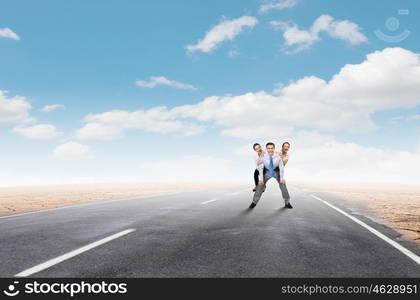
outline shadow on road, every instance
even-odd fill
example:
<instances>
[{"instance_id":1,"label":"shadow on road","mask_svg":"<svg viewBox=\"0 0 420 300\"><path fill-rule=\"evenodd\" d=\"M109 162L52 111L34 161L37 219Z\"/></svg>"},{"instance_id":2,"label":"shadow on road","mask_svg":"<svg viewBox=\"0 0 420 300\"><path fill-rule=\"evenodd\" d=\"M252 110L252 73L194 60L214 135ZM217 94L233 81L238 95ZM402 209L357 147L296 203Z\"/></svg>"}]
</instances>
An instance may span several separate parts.
<instances>
[{"instance_id":1,"label":"shadow on road","mask_svg":"<svg viewBox=\"0 0 420 300\"><path fill-rule=\"evenodd\" d=\"M247 215L251 213L252 211L252 209L248 208L245 209L238 214L238 216Z\"/></svg>"}]
</instances>

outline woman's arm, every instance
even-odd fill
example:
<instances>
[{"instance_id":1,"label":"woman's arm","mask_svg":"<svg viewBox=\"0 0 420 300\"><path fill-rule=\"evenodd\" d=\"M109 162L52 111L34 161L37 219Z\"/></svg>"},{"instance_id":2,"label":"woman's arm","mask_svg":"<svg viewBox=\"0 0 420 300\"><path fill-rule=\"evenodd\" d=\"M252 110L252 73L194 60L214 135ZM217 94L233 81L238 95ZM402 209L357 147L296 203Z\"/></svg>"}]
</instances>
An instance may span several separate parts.
<instances>
[{"instance_id":1,"label":"woman's arm","mask_svg":"<svg viewBox=\"0 0 420 300\"><path fill-rule=\"evenodd\" d=\"M279 155L283 162L283 166L285 166L287 164L288 160L289 160L287 155L285 156L286 155L282 155L284 154L280 152Z\"/></svg>"}]
</instances>

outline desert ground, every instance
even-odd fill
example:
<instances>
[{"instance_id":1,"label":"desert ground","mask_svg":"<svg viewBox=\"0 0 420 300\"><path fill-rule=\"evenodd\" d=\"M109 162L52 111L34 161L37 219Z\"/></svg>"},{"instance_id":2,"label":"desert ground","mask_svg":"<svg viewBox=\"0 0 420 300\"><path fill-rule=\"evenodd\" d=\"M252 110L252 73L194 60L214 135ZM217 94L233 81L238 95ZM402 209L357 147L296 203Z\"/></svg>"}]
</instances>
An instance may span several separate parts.
<instances>
[{"instance_id":1,"label":"desert ground","mask_svg":"<svg viewBox=\"0 0 420 300\"><path fill-rule=\"evenodd\" d=\"M420 185L386 184L335 183L316 182L294 182L294 186L310 190L318 191L340 197L348 202L349 206L356 205L359 207L365 208L367 213L376 217L402 234L407 238L413 241L420 246Z\"/></svg>"},{"instance_id":2,"label":"desert ground","mask_svg":"<svg viewBox=\"0 0 420 300\"><path fill-rule=\"evenodd\" d=\"M38 186L0 187L0 215L13 214L55 208L63 206L92 202L102 200L109 200L127 198L136 196L175 192L226 186L233 183L188 183L190 182L176 183L161 182L159 183L114 183L92 184L78 184Z\"/></svg>"}]
</instances>

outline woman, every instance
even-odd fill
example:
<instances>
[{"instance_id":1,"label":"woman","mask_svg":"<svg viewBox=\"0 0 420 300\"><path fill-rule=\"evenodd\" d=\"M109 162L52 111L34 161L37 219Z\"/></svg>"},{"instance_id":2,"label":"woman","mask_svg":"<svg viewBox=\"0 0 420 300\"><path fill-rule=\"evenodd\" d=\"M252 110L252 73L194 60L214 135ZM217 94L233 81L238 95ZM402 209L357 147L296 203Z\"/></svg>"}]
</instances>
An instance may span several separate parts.
<instances>
[{"instance_id":1,"label":"woman","mask_svg":"<svg viewBox=\"0 0 420 300\"><path fill-rule=\"evenodd\" d=\"M290 148L290 143L288 142L284 142L282 145L282 152L278 155L282 158L283 162L284 167L287 163L289 159L289 154L288 152Z\"/></svg>"},{"instance_id":2,"label":"woman","mask_svg":"<svg viewBox=\"0 0 420 300\"><path fill-rule=\"evenodd\" d=\"M255 187L253 188L253 192L255 192L259 181L259 176L258 165L261 164L260 157L264 156L264 152L260 144L259 143L255 143L253 146L253 150L257 153L257 157L255 161L256 163L256 168L254 172L254 177Z\"/></svg>"}]
</instances>

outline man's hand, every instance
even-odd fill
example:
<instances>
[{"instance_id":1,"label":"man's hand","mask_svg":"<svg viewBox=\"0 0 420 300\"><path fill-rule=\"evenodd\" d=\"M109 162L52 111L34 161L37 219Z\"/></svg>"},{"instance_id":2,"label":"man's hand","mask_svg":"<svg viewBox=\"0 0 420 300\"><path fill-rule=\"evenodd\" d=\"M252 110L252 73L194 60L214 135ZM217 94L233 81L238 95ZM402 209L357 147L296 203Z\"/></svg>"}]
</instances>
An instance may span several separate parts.
<instances>
[{"instance_id":1,"label":"man's hand","mask_svg":"<svg viewBox=\"0 0 420 300\"><path fill-rule=\"evenodd\" d=\"M259 181L259 185L263 185L265 183L263 181Z\"/></svg>"},{"instance_id":2,"label":"man's hand","mask_svg":"<svg viewBox=\"0 0 420 300\"><path fill-rule=\"evenodd\" d=\"M285 179L283 177L281 180L280 178L280 183L285 183Z\"/></svg>"},{"instance_id":3,"label":"man's hand","mask_svg":"<svg viewBox=\"0 0 420 300\"><path fill-rule=\"evenodd\" d=\"M261 165L262 163L262 161L258 161L257 164L257 165Z\"/></svg>"}]
</instances>

